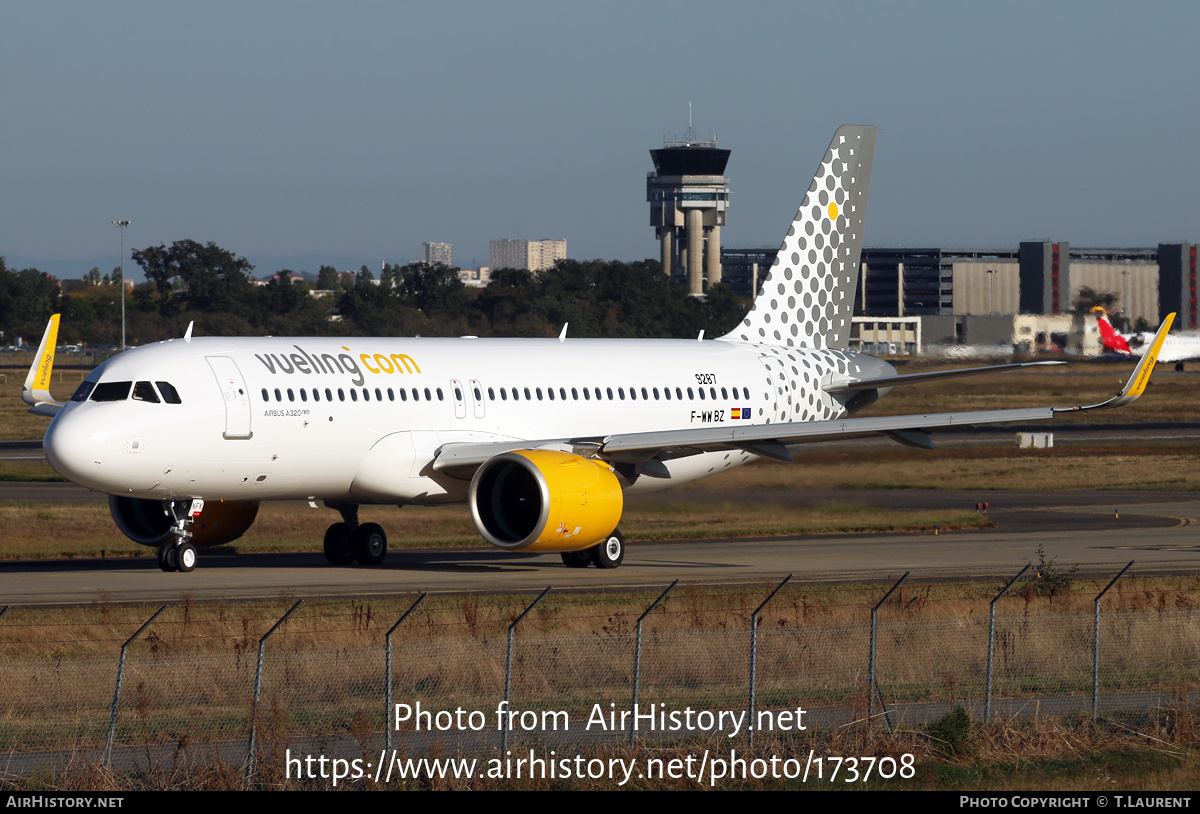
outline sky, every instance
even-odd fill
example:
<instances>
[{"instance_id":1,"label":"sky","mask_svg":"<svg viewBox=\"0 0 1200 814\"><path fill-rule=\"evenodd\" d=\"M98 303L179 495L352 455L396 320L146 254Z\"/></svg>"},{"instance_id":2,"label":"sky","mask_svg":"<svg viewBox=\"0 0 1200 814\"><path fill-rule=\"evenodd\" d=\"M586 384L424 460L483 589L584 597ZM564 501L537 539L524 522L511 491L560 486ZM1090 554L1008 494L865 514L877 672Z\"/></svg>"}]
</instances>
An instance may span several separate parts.
<instances>
[{"instance_id":1,"label":"sky","mask_svg":"<svg viewBox=\"0 0 1200 814\"><path fill-rule=\"evenodd\" d=\"M868 246L1012 247L1022 240L1051 238L1080 246L1143 246L1200 239L1197 221L1200 48L1200 5L1192 3L1041 2L977 3L537 2L65 2L7 3L0 32L0 255L48 265L100 257L118 263L121 237L111 221L127 217L126 250L184 239L212 242L251 259L333 254L377 263L413 261L425 240L453 242L457 265L486 264L490 238L567 239L569 257L632 260L658 256L644 191L651 150L687 131L689 102L696 132L730 150L731 205L722 239L726 246L778 246L832 134L843 123L880 125L865 241Z\"/></svg>"}]
</instances>

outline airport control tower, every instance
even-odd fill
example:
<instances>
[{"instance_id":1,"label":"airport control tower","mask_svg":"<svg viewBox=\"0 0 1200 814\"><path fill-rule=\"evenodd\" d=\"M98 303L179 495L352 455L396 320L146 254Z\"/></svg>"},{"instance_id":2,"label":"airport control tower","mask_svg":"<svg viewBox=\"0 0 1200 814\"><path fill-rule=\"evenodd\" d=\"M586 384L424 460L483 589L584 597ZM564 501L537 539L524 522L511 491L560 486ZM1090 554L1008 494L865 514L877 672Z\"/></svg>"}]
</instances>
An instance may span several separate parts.
<instances>
[{"instance_id":1,"label":"airport control tower","mask_svg":"<svg viewBox=\"0 0 1200 814\"><path fill-rule=\"evenodd\" d=\"M668 275L686 273L691 295L701 295L707 287L721 281L720 229L724 224L729 201L729 179L723 175L731 150L717 149L717 141L696 141L689 126L688 136L684 141L664 142L664 148L650 151L655 170L647 175L647 199L650 204L652 225L661 244L662 266Z\"/></svg>"}]
</instances>

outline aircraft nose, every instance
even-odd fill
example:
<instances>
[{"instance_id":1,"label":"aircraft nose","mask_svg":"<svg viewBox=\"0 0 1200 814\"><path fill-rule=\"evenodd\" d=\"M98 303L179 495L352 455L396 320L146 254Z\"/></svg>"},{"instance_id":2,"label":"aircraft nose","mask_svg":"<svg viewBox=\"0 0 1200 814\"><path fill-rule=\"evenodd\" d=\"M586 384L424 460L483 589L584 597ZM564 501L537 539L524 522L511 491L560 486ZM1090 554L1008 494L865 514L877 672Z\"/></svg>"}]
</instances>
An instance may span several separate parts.
<instances>
[{"instance_id":1,"label":"aircraft nose","mask_svg":"<svg viewBox=\"0 0 1200 814\"><path fill-rule=\"evenodd\" d=\"M104 488L98 482L101 465L104 461L109 433L100 425L84 416L74 415L74 411L58 415L48 429L43 443L45 457L53 469L65 478L79 484L96 488Z\"/></svg>"}]
</instances>

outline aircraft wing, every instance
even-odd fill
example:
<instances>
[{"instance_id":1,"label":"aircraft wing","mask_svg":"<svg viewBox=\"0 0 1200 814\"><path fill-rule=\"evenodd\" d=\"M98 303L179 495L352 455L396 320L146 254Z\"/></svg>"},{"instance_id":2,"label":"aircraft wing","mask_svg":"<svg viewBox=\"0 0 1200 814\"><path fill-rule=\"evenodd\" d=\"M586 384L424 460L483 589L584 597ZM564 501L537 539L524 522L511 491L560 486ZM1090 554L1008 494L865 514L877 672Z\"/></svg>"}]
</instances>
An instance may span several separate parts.
<instances>
[{"instance_id":1,"label":"aircraft wing","mask_svg":"<svg viewBox=\"0 0 1200 814\"><path fill-rule=\"evenodd\" d=\"M50 319L34 360L23 385L22 394L23 401L31 406L30 413L54 417L64 404L55 400L49 392L49 388L56 346L60 315L55 313Z\"/></svg>"},{"instance_id":2,"label":"aircraft wing","mask_svg":"<svg viewBox=\"0 0 1200 814\"><path fill-rule=\"evenodd\" d=\"M438 449L433 470L469 470L505 451L544 447L566 449L619 464L642 466L641 474L666 478L670 475L658 462L712 451L739 450L784 461L794 460L788 446L882 435L907 445L933 449L930 433L954 427L1051 419L1057 414L1120 407L1133 402L1143 393L1174 317L1171 313L1163 323L1148 350L1121 391L1108 400L1092 405L1009 409L781 423L738 427L711 427L619 434L596 438L554 439L476 444L451 442Z\"/></svg>"}]
</instances>

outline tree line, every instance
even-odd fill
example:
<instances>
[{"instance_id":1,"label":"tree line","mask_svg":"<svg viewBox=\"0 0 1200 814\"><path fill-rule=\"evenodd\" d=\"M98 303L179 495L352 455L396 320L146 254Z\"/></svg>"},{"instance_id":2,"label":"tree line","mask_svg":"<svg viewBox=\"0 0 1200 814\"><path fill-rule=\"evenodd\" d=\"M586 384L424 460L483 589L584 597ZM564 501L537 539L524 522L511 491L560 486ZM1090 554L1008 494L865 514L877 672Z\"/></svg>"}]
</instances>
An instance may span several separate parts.
<instances>
[{"instance_id":1,"label":"tree line","mask_svg":"<svg viewBox=\"0 0 1200 814\"><path fill-rule=\"evenodd\" d=\"M535 273L517 269L494 270L489 285L480 289L463 284L456 268L420 263L384 266L378 277L365 267L350 275L322 265L314 284L285 268L261 284L255 283L250 262L212 243L183 240L131 251L145 275L146 282L127 289L125 309L129 344L144 344L182 335L190 321L195 321L195 335L390 336L454 336L555 337L567 322L571 337L694 337L702 329L709 337L725 334L742 319L749 305L724 285L715 285L704 300L689 296L685 285L666 278L658 261L559 261L553 269ZM12 344L17 336L36 343L51 313L62 313L59 343L119 344L121 340L121 284L119 268L104 276L95 268L80 280L60 281L35 269L11 270L0 257L0 345Z\"/></svg>"}]
</instances>

